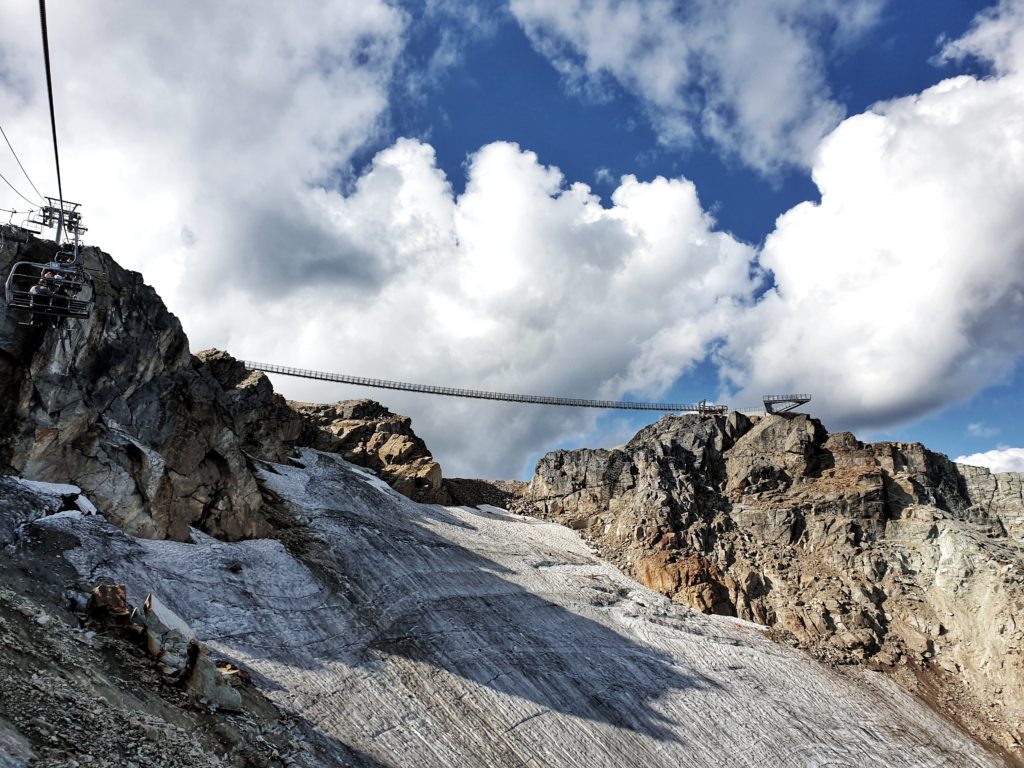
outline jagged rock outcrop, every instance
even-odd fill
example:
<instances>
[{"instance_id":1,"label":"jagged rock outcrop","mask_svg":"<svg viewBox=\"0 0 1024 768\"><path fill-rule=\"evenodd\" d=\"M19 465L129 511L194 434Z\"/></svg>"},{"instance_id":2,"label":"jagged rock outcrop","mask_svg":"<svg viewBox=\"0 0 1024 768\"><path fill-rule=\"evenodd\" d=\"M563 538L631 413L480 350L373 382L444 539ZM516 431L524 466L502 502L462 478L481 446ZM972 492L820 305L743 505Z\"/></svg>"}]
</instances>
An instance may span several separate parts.
<instances>
[{"instance_id":1,"label":"jagged rock outcrop","mask_svg":"<svg viewBox=\"0 0 1024 768\"><path fill-rule=\"evenodd\" d=\"M95 276L96 308L88 320L68 322L59 327L18 325L0 300L0 471L49 482L76 484L118 526L135 536L186 540L191 526L227 541L264 536L272 531L249 458L283 462L297 445L318 445L378 471L400 492L422 501L445 501L440 468L411 429L409 421L368 400L303 408L308 418L290 408L263 373L249 371L229 354L211 349L193 356L180 323L138 273L126 271L98 248L83 249L83 265ZM6 228L0 253L0 274L17 261L47 262L53 259L57 246L18 229Z\"/></svg>"},{"instance_id":2,"label":"jagged rock outcrop","mask_svg":"<svg viewBox=\"0 0 1024 768\"><path fill-rule=\"evenodd\" d=\"M433 458L424 442L412 431L410 418L395 414L375 401L363 399L346 401L325 405L291 402L290 406L304 419L304 427L299 440L300 445L342 455L348 461L374 470L394 489L411 499L424 503L448 503L450 499L443 483L441 467Z\"/></svg>"},{"instance_id":3,"label":"jagged rock outcrop","mask_svg":"<svg viewBox=\"0 0 1024 768\"><path fill-rule=\"evenodd\" d=\"M1024 536L1021 476L959 466L918 444L862 443L849 433L828 434L819 422L804 415L777 415L753 419L734 413L729 416L669 416L644 429L621 449L554 452L542 458L524 496L524 510L580 529L608 557L649 586L701 611L735 616L767 624L823 657L844 661L868 660L891 666L905 662L942 680L946 694L973 696L976 731L992 720L1003 746L1019 750L1024 737L1020 724L1024 719Z\"/></svg>"},{"instance_id":4,"label":"jagged rock outcrop","mask_svg":"<svg viewBox=\"0 0 1024 768\"><path fill-rule=\"evenodd\" d=\"M304 419L290 407L282 396L276 393L268 377L261 372L248 370L243 363L224 351L209 348L196 354L196 358L213 376L224 391L227 408L231 417L233 429L240 438L242 449L249 454L266 460L282 462L291 454L303 430Z\"/></svg>"},{"instance_id":5,"label":"jagged rock outcrop","mask_svg":"<svg viewBox=\"0 0 1024 768\"><path fill-rule=\"evenodd\" d=\"M247 453L269 461L283 462L297 447L310 447L343 455L348 461L374 470L399 493L422 503L448 503L451 499L443 481L441 467L433 458L426 445L413 431L410 418L395 414L376 401L362 399L323 404L289 402L274 392L272 383L261 371L249 371L243 363L224 351L211 349L197 353L196 357L223 388L234 429Z\"/></svg>"},{"instance_id":6,"label":"jagged rock outcrop","mask_svg":"<svg viewBox=\"0 0 1024 768\"><path fill-rule=\"evenodd\" d=\"M209 370L191 356L182 326L138 273L127 271L95 247L83 251L83 262L95 277L96 305L92 317L57 328L19 325L0 305L0 398L5 404L0 425L0 466L6 471L45 481L76 483L123 529L148 538L185 538L191 525L223 538L234 539L266 534L269 526L261 513L262 499L235 433L224 392ZM21 260L44 262L53 258L56 245L20 234L26 243L7 238L0 254L0 272L5 274L12 263Z\"/></svg>"}]
</instances>

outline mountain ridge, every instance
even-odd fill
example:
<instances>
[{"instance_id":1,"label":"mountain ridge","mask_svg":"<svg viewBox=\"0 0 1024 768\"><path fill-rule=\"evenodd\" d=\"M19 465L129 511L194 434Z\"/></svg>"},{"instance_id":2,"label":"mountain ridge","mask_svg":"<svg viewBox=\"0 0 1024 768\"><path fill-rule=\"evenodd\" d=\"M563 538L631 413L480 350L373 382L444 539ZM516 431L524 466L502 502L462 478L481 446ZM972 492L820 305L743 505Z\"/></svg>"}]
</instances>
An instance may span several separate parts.
<instances>
[{"instance_id":1,"label":"mountain ridge","mask_svg":"<svg viewBox=\"0 0 1024 768\"><path fill-rule=\"evenodd\" d=\"M877 667L957 721L1011 764L1022 764L1021 611L1024 606L1022 476L961 467L917 444L864 444L848 433L831 434L810 416L666 416L617 449L555 451L542 458L530 483L443 479L440 467L405 418L368 399L325 405L285 402L266 377L217 349L191 354L180 324L140 275L123 269L100 249L88 248L82 256L97 278L94 315L69 329L17 326L5 311L0 339L0 473L29 480L0 483L1 619L19 630L9 637L40 636L30 624L45 617L49 633L69 633L36 672L73 697L49 666L74 646L75 622L91 622L69 597L115 581L141 613L144 594L156 592L234 664L253 657L261 633L278 632L295 608L237 594L236 622L252 624L258 614L276 618L264 627L253 625L242 649L206 631L223 620L211 608L246 570L244 553L271 552L305 584L363 622L354 636L341 624L335 630L367 658L436 658L437 631L504 644L522 607L495 614L487 601L509 589L489 576L488 551L504 563L497 571L534 586L514 596L540 616L549 608L534 588L557 592L559 573L573 578L559 610L583 610L604 629L562 618L603 638L610 627L639 642L670 613L675 631L694 621L729 631L730 643L763 625L779 643L749 646L761 666L777 652L808 661L791 644L861 676L843 692L852 717L876 682L864 670ZM382 765L369 721L349 727L299 702L309 693L288 693L286 677L245 694L269 722L247 724L231 738L296 717L311 739L324 727L342 739L323 748L354 765ZM637 587L604 575L590 586L589 559L575 544L547 552L528 526L553 522L573 528L623 573L667 598L653 614ZM648 738L665 711L639 725L628 711L629 695L608 678L612 699L561 704L565 716L586 712ZM887 733L874 752L855 734L850 743L899 765L897 743L928 760L942 760L942 749L966 749L953 730L941 750L914 734ZM543 684L578 688L580 668L562 658L573 637L539 625L538 659L562 659ZM444 561L426 556L434 550L457 555L468 570L441 582L426 604L417 600L415 579L398 589L388 580L410 567L423 581L444 573ZM18 260L47 261L56 246L27 236L0 246L0 269ZM0 751L12 717L18 724L10 743L45 749L49 732L7 710L0 711ZM445 650L443 668L459 677L485 675L475 658L487 643ZM540 696L526 657L504 670L525 687L499 694ZM430 611L451 605L465 605L465 616L433 630ZM180 593L179 583L209 570L216 563L204 596ZM135 567L149 555L157 565L172 552L179 558L164 576ZM424 707L449 707L443 691L422 687ZM797 733L777 742L764 733L763 743L798 755ZM30 696L33 683L14 664L10 685ZM892 689L883 689L879 707L911 706ZM746 691L767 706L764 680L754 677ZM839 756L842 742L808 752L815 759ZM509 533L508 543L469 534L476 529ZM100 626L104 642L117 646L121 629ZM254 591L275 583L273 574L260 568ZM414 746L404 742L402 764L418 765ZM725 740L765 759L767 747ZM644 697L658 700L654 682L641 675ZM218 736L205 747L242 754ZM417 621L407 622L398 608L411 600ZM708 667L720 687L740 683ZM803 698L786 704L814 720ZM696 619L689 609L734 619ZM502 764L518 765L513 743ZM481 589L462 596L459 579ZM561 765L583 758L570 748ZM802 665L816 686L826 679ZM915 710L914 727L932 720ZM555 579L534 583L535 570ZM686 661L669 655L667 670ZM387 553L400 548L408 564ZM328 653L317 664L339 661Z\"/></svg>"}]
</instances>

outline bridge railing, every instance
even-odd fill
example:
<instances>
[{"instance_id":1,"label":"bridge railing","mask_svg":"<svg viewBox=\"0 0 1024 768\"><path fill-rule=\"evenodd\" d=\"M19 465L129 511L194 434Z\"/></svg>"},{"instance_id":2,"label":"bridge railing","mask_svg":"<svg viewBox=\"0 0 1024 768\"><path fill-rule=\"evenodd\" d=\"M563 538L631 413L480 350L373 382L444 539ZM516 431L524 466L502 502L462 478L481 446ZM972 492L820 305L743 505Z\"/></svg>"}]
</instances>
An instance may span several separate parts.
<instances>
[{"instance_id":1,"label":"bridge railing","mask_svg":"<svg viewBox=\"0 0 1024 768\"><path fill-rule=\"evenodd\" d=\"M813 397L809 394L789 394L785 395L765 395L763 398L763 402L772 402L798 401L809 402Z\"/></svg>"}]
</instances>

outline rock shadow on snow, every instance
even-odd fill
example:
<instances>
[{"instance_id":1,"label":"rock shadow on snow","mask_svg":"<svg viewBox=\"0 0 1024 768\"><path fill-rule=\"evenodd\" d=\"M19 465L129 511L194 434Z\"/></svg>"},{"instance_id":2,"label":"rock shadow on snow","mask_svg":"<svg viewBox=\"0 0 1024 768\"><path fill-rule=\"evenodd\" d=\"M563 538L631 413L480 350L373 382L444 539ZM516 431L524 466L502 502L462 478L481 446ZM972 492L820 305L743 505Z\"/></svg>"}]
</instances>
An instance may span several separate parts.
<instances>
[{"instance_id":1,"label":"rock shadow on snow","mask_svg":"<svg viewBox=\"0 0 1024 768\"><path fill-rule=\"evenodd\" d=\"M261 540L225 543L193 531L193 543L133 539L97 518L38 521L37 526L62 531L79 543L64 554L83 575L127 584L133 602L152 590L190 623L202 639L227 652L286 665L303 674L342 664L353 671L399 665L410 671L423 664L503 695L527 700L545 709L639 732L661 740L676 739L654 702L674 689L713 689L719 684L682 668L667 654L638 643L517 584L515 571L453 540L459 535L480 535L476 527L441 507L414 504L339 459L310 451L303 469L279 466L265 477L275 492L282 493L307 524L311 542L299 561L287 553L279 541ZM276 687L268 675L258 680L267 691ZM603 593L597 609L615 601ZM522 544L495 541L507 551Z\"/></svg>"},{"instance_id":2,"label":"rock shadow on snow","mask_svg":"<svg viewBox=\"0 0 1024 768\"><path fill-rule=\"evenodd\" d=\"M432 666L503 694L527 699L547 709L645 733L655 738L674 739L651 703L672 689L718 687L706 677L681 670L668 655L637 643L598 623L514 584L510 569L445 537L438 529L475 530L473 526L439 506L413 505L390 490L368 482L357 472L322 454L308 468L314 473L305 490L321 502L311 525L321 543L303 558L327 593L336 596L331 607L344 629L333 622L322 623L318 637L303 642L304 653L289 654L289 663L315 667L331 659L356 667L377 665L396 657ZM253 653L261 652L237 635L235 641Z\"/></svg>"}]
</instances>

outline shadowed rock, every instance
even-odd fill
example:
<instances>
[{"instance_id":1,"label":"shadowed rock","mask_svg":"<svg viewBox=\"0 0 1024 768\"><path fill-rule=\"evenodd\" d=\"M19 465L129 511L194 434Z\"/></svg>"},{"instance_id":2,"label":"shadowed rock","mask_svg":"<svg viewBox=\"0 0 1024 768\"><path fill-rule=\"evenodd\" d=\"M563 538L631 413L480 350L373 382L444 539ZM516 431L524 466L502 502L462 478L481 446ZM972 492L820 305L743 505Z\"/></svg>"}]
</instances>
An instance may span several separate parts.
<instances>
[{"instance_id":1,"label":"shadowed rock","mask_svg":"<svg viewBox=\"0 0 1024 768\"><path fill-rule=\"evenodd\" d=\"M85 248L81 260L95 278L96 302L92 317L58 328L17 325L0 298L0 398L5 407L0 415L0 465L5 471L40 480L78 485L117 525L139 536L184 539L193 525L222 538L235 539L265 534L270 530L261 512L262 500L234 430L224 392L210 371L193 358L179 322L137 272L126 271L97 248ZM0 272L5 273L15 261L47 262L55 256L55 244L31 238L25 243L7 241L0 251Z\"/></svg>"}]
</instances>

